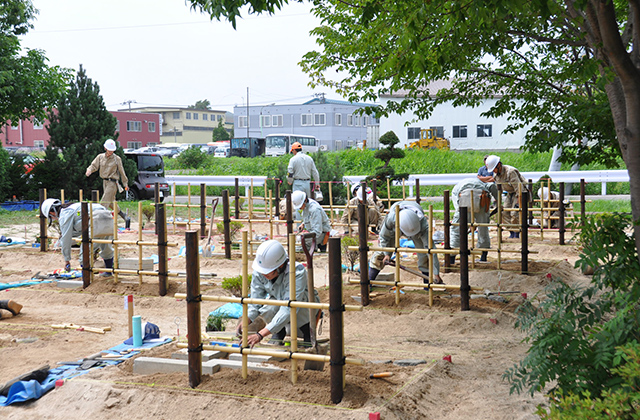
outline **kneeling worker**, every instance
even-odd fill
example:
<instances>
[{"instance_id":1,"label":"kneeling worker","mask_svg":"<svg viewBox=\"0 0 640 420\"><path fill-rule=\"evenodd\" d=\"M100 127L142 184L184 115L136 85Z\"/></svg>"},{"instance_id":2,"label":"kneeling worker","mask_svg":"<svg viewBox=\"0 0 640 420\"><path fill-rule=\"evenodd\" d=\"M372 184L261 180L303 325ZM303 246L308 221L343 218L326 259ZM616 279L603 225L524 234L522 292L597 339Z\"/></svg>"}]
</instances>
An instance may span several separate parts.
<instances>
[{"instance_id":1,"label":"kneeling worker","mask_svg":"<svg viewBox=\"0 0 640 420\"><path fill-rule=\"evenodd\" d=\"M260 245L256 251L256 256L252 266L253 270L250 293L252 298L259 299L267 299L288 301L290 297L289 286L290 265L288 256L282 244L275 240L269 240ZM249 304L247 314L249 318L250 324L260 316L268 324L248 337L248 344L253 347L269 335L273 333L273 340L284 341L287 326L290 322L290 307L283 306ZM295 263L295 269L296 301L308 302L307 275L307 269L300 263ZM306 343L311 343L309 310L305 308L296 308L297 323ZM242 320L236 328L238 334L242 333ZM318 296L314 289L315 302L319 302Z\"/></svg>"},{"instance_id":2,"label":"kneeling worker","mask_svg":"<svg viewBox=\"0 0 640 420\"><path fill-rule=\"evenodd\" d=\"M372 230L374 233L378 233L380 223L382 219L382 213L384 210L384 205L373 193L372 189L368 187L366 189L366 200L367 210L366 214L367 218L367 226L373 225ZM358 220L358 203L363 202L360 188L361 184L355 184L352 188L352 193L353 197L349 200L348 205L345 209L341 218L341 223L346 225L351 222ZM345 234L349 233L348 232L347 226L345 226Z\"/></svg>"},{"instance_id":3,"label":"kneeling worker","mask_svg":"<svg viewBox=\"0 0 640 420\"><path fill-rule=\"evenodd\" d=\"M429 221L420 205L414 202L406 201L402 201L392 205L382 224L379 235L379 241L380 247L395 247L396 211L396 207L400 212L400 227L401 234L412 240L416 249L428 249L429 245ZM375 251L371 259L369 265L369 280L375 280L378 274L390 260L392 252ZM424 275L428 276L429 272L429 254L418 253L418 268ZM439 274L439 262L437 256L434 255L433 267L434 273L433 279L435 284L443 284L443 281ZM424 283L429 282L424 278Z\"/></svg>"},{"instance_id":4,"label":"kneeling worker","mask_svg":"<svg viewBox=\"0 0 640 420\"><path fill-rule=\"evenodd\" d=\"M57 199L47 199L42 203L41 212L48 220L50 226L53 220L59 220L60 232L60 236L59 243L65 263L65 271L71 271L71 249L74 237L81 237L82 231L81 203L63 204ZM93 231L94 231L93 237L112 238L113 226L113 218L110 210L98 204L93 204L92 207ZM114 253L112 244L101 244L94 244L94 249L99 249L101 258L103 258L106 268L113 269ZM108 272L102 272L99 277L110 277L113 275ZM82 247L80 247L80 264L82 264L82 258L83 252Z\"/></svg>"},{"instance_id":5,"label":"kneeling worker","mask_svg":"<svg viewBox=\"0 0 640 420\"><path fill-rule=\"evenodd\" d=\"M460 244L460 231L459 222L460 214L459 209L460 197L473 191L474 203L478 201L478 205L474 205L474 218L477 223L489 223L490 217L489 209L492 196L497 202L497 187L495 183L486 183L477 178L466 178L457 183L453 189L451 195L454 204L455 212L450 229L450 245L454 248L459 248ZM487 249L491 247L490 240L489 231L487 226L478 226L478 239L477 244L478 248L483 248ZM480 261L487 262L487 251L483 251L481 255ZM451 264L455 263L455 255L449 255Z\"/></svg>"},{"instance_id":6,"label":"kneeling worker","mask_svg":"<svg viewBox=\"0 0 640 420\"><path fill-rule=\"evenodd\" d=\"M301 191L294 191L291 196L292 204L295 210L302 210L302 223L299 230L305 229L310 233L315 233L316 237L317 251L325 252L327 247L327 243L330 235L331 227L330 221L326 213L319 203L312 199L308 198L305 192ZM307 238L306 243L307 247L311 246L312 240Z\"/></svg>"}]
</instances>

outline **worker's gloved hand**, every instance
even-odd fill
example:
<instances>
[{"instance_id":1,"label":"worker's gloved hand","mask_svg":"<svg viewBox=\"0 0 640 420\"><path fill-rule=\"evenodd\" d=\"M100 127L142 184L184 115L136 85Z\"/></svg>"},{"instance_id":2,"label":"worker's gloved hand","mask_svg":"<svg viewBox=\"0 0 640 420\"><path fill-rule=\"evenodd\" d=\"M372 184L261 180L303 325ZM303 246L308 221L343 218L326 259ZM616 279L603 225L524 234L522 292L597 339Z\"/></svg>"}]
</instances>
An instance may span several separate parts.
<instances>
[{"instance_id":1,"label":"worker's gloved hand","mask_svg":"<svg viewBox=\"0 0 640 420\"><path fill-rule=\"evenodd\" d=\"M70 262L67 262L65 265L64 269L66 272L70 272L71 270Z\"/></svg>"},{"instance_id":2,"label":"worker's gloved hand","mask_svg":"<svg viewBox=\"0 0 640 420\"><path fill-rule=\"evenodd\" d=\"M490 214L490 217L494 216L496 213L497 215L498 209L497 207L493 209Z\"/></svg>"},{"instance_id":3,"label":"worker's gloved hand","mask_svg":"<svg viewBox=\"0 0 640 420\"><path fill-rule=\"evenodd\" d=\"M390 257L389 255L385 255L383 259L383 265L388 265L390 261Z\"/></svg>"}]
</instances>

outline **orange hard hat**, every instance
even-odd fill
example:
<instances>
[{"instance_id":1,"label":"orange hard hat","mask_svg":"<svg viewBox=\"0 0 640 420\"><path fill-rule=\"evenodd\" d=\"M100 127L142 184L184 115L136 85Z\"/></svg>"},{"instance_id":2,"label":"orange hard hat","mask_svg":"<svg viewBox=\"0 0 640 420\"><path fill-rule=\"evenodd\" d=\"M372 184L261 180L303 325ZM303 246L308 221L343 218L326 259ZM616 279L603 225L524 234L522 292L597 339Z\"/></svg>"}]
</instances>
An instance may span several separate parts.
<instances>
[{"instance_id":1,"label":"orange hard hat","mask_svg":"<svg viewBox=\"0 0 640 420\"><path fill-rule=\"evenodd\" d=\"M294 142L291 147L291 151L296 150L301 150L302 148L302 147L301 143L297 142Z\"/></svg>"}]
</instances>

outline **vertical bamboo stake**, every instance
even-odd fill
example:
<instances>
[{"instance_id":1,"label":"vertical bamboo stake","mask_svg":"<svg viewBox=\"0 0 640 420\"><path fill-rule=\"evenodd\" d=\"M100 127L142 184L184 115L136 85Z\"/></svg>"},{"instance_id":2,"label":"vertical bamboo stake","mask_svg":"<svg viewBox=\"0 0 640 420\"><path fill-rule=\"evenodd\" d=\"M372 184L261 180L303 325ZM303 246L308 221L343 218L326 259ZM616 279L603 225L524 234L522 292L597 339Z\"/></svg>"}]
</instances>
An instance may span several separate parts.
<instances>
[{"instance_id":1,"label":"vertical bamboo stake","mask_svg":"<svg viewBox=\"0 0 640 420\"><path fill-rule=\"evenodd\" d=\"M388 206L390 209L391 205L390 186L390 180L391 179L387 178L387 196Z\"/></svg>"},{"instance_id":2,"label":"vertical bamboo stake","mask_svg":"<svg viewBox=\"0 0 640 420\"><path fill-rule=\"evenodd\" d=\"M248 212L249 236L249 240L253 240L253 226L252 228L253 210L254 191L253 182L253 178L251 178L249 190L248 205ZM251 248L251 252L253 255L253 248Z\"/></svg>"},{"instance_id":3,"label":"vertical bamboo stake","mask_svg":"<svg viewBox=\"0 0 640 420\"><path fill-rule=\"evenodd\" d=\"M268 212L268 218L270 226L270 236L269 234L270 239L274 239L273 224L274 224L273 219L273 209L272 194L272 190L268 190L268 207L269 205Z\"/></svg>"},{"instance_id":4,"label":"vertical bamboo stake","mask_svg":"<svg viewBox=\"0 0 640 420\"><path fill-rule=\"evenodd\" d=\"M240 200L239 193L239 179L235 177L235 196L234 194L235 200L235 219L239 219L240 217L240 207L239 198ZM246 189L245 187L245 191L246 193Z\"/></svg>"},{"instance_id":5,"label":"vertical bamboo stake","mask_svg":"<svg viewBox=\"0 0 640 420\"><path fill-rule=\"evenodd\" d=\"M60 200L64 205L65 201L65 196L64 189L61 189L61 196Z\"/></svg>"},{"instance_id":6,"label":"vertical bamboo stake","mask_svg":"<svg viewBox=\"0 0 640 420\"><path fill-rule=\"evenodd\" d=\"M398 250L399 246L400 232L400 213L399 206L395 206L395 244L396 252L395 250L396 257L395 272L395 279L396 283L395 290L395 302L397 306L399 304L400 294L400 287L396 284L400 282L400 270L401 260L400 254Z\"/></svg>"},{"instance_id":7,"label":"vertical bamboo stake","mask_svg":"<svg viewBox=\"0 0 640 420\"><path fill-rule=\"evenodd\" d=\"M192 221L191 214L191 185L189 182L187 186L188 187L187 202L187 214L188 212L187 224L186 228L191 231L191 219Z\"/></svg>"},{"instance_id":8,"label":"vertical bamboo stake","mask_svg":"<svg viewBox=\"0 0 640 420\"><path fill-rule=\"evenodd\" d=\"M173 188L174 194L172 200L173 204L172 211L172 220L173 234L177 233L176 232L176 195L175 193L176 189L176 185L174 181ZM156 222L157 224L157 219Z\"/></svg>"},{"instance_id":9,"label":"vertical bamboo stake","mask_svg":"<svg viewBox=\"0 0 640 420\"><path fill-rule=\"evenodd\" d=\"M267 201L267 194L268 189L267 188L267 184L266 179L263 185L264 187L264 194L265 212L265 217L269 216L270 212L271 211L267 211L266 205ZM270 190L269 191L270 193Z\"/></svg>"},{"instance_id":10,"label":"vertical bamboo stake","mask_svg":"<svg viewBox=\"0 0 640 420\"><path fill-rule=\"evenodd\" d=\"M230 214L229 195L229 191L225 189L222 191L223 205L223 219L224 233L225 255L225 259L231 259L231 249L230 226Z\"/></svg>"},{"instance_id":11,"label":"vertical bamboo stake","mask_svg":"<svg viewBox=\"0 0 640 420\"><path fill-rule=\"evenodd\" d=\"M433 259L437 258L437 254L432 254L431 252L434 246L433 241L433 205L429 204L429 212L428 235L429 235L428 244L429 252L428 257L429 277L428 281L429 287L429 306L432 307L433 305L433 291L432 287L433 283L433 268L434 266Z\"/></svg>"},{"instance_id":12,"label":"vertical bamboo stake","mask_svg":"<svg viewBox=\"0 0 640 420\"><path fill-rule=\"evenodd\" d=\"M331 220L337 219L337 212L334 212L333 200L332 191L332 182L328 182L329 199L330 211L331 216Z\"/></svg>"},{"instance_id":13,"label":"vertical bamboo stake","mask_svg":"<svg viewBox=\"0 0 640 420\"><path fill-rule=\"evenodd\" d=\"M133 330L132 319L134 315L134 308L133 295L128 295L127 298L128 321L128 329L129 337L133 337Z\"/></svg>"},{"instance_id":14,"label":"vertical bamboo stake","mask_svg":"<svg viewBox=\"0 0 640 420\"><path fill-rule=\"evenodd\" d=\"M289 251L290 260L289 281L289 298L292 302L296 300L296 272L295 249L295 243L296 239L294 234L289 234ZM298 327L297 320L297 312L296 308L290 308L290 322L291 336L290 334L291 342L291 352L297 352L297 331ZM298 366L297 359L291 358L291 379L293 384L297 384L298 374Z\"/></svg>"},{"instance_id":15,"label":"vertical bamboo stake","mask_svg":"<svg viewBox=\"0 0 640 420\"><path fill-rule=\"evenodd\" d=\"M444 208L443 212L444 218L444 249L451 249L450 242L450 229L451 225L450 220L450 191L445 189L444 194ZM445 259L444 264L445 268L444 272L447 273L450 271L446 268L451 266L450 261L449 254L445 254Z\"/></svg>"},{"instance_id":16,"label":"vertical bamboo stake","mask_svg":"<svg viewBox=\"0 0 640 420\"><path fill-rule=\"evenodd\" d=\"M521 245L522 265L521 270L524 275L528 271L528 252L529 254L528 245L528 220L524 217L521 224ZM522 196L522 208L523 214L527 214L529 201L528 198L529 192L525 189Z\"/></svg>"},{"instance_id":17,"label":"vertical bamboo stake","mask_svg":"<svg viewBox=\"0 0 640 420\"><path fill-rule=\"evenodd\" d=\"M138 201L138 227L139 225L138 234L138 241L142 242L142 201ZM143 269L142 268L142 256L143 246L139 244L138 246L139 266L139 270ZM139 284L142 285L142 274L138 275ZM132 331L130 336L132 336Z\"/></svg>"},{"instance_id":18,"label":"vertical bamboo stake","mask_svg":"<svg viewBox=\"0 0 640 420\"><path fill-rule=\"evenodd\" d=\"M471 246L468 246L470 250L475 248L475 235L476 227L474 221L474 196L473 191L471 188L470 193L471 202L470 200L470 210L468 213L468 220L470 220L471 236ZM475 257L471 254L471 265L472 269L475 269ZM469 213L472 215L469 217Z\"/></svg>"},{"instance_id":19,"label":"vertical bamboo stake","mask_svg":"<svg viewBox=\"0 0 640 420\"><path fill-rule=\"evenodd\" d=\"M200 384L202 373L201 322L200 287L199 258L199 241L197 231L187 231L185 235L186 254L187 308L188 351L189 381L190 387L195 388Z\"/></svg>"},{"instance_id":20,"label":"vertical bamboo stake","mask_svg":"<svg viewBox=\"0 0 640 420\"><path fill-rule=\"evenodd\" d=\"M402 196L404 202L406 199L406 187L404 178L402 181Z\"/></svg>"},{"instance_id":21,"label":"vertical bamboo stake","mask_svg":"<svg viewBox=\"0 0 640 420\"><path fill-rule=\"evenodd\" d=\"M113 245L114 247L114 251L113 268L118 267L119 254L118 243L117 244L118 236L118 228L117 221L119 209L117 201L113 201L114 211L114 233L113 237L114 241ZM118 284L118 273L114 270L111 272L113 273L114 283Z\"/></svg>"},{"instance_id":22,"label":"vertical bamboo stake","mask_svg":"<svg viewBox=\"0 0 640 420\"><path fill-rule=\"evenodd\" d=\"M346 231L347 231L350 236L352 232L351 227L351 219L350 202L351 198L350 196L351 188L347 188L347 200L344 211L347 212L347 221L348 225Z\"/></svg>"},{"instance_id":23,"label":"vertical bamboo stake","mask_svg":"<svg viewBox=\"0 0 640 420\"><path fill-rule=\"evenodd\" d=\"M83 190L79 190L79 202L83 202Z\"/></svg>"},{"instance_id":24,"label":"vertical bamboo stake","mask_svg":"<svg viewBox=\"0 0 640 420\"><path fill-rule=\"evenodd\" d=\"M358 206L359 251L360 275L360 292L363 307L369 305L370 301L370 297L369 293L370 287L370 282L368 276L368 249L367 239L368 235L366 226L365 213L366 209L363 203L359 203Z\"/></svg>"},{"instance_id":25,"label":"vertical bamboo stake","mask_svg":"<svg viewBox=\"0 0 640 420\"><path fill-rule=\"evenodd\" d=\"M90 260L89 266L92 270L95 265L94 256L95 250L95 246L92 242L94 229L93 222L94 221L92 216L93 212L93 202L90 201L88 204L88 224L89 228L88 232L89 236L89 243L90 257L89 262ZM91 271L91 281L92 283L94 278L93 275L93 271ZM114 219L115 221L115 216Z\"/></svg>"},{"instance_id":26,"label":"vertical bamboo stake","mask_svg":"<svg viewBox=\"0 0 640 420\"><path fill-rule=\"evenodd\" d=\"M242 232L242 296L243 298L248 296L248 236L246 230ZM242 331L242 347L243 349L247 348L248 344L247 340L248 336L248 304L243 304ZM242 378L247 380L248 374L248 355L243 352L242 355Z\"/></svg>"},{"instance_id":27,"label":"vertical bamboo stake","mask_svg":"<svg viewBox=\"0 0 640 420\"><path fill-rule=\"evenodd\" d=\"M501 260L502 238L502 187L498 184L498 198L497 202L498 210L497 217L498 225L497 229L498 233L497 238L497 251L498 249L497 269L500 270L501 268Z\"/></svg>"}]
</instances>

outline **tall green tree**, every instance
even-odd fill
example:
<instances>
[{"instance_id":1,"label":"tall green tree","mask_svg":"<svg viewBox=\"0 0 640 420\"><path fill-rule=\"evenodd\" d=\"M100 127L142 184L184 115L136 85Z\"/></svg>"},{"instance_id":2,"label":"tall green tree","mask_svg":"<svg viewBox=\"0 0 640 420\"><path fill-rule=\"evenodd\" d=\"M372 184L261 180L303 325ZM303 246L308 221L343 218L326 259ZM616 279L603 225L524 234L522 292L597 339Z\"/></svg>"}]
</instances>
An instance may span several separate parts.
<instances>
[{"instance_id":1,"label":"tall green tree","mask_svg":"<svg viewBox=\"0 0 640 420\"><path fill-rule=\"evenodd\" d=\"M84 69L81 65L75 80L70 85L65 95L59 99L56 109L49 112L49 119L50 123L47 127L50 138L42 171L47 173L53 166L58 171L60 184L56 187L65 189L65 196L77 198L80 190L102 189L102 181L96 173L89 177L84 176L86 169L97 155L104 152L104 141L109 138L117 139L115 133L117 120L106 108L97 83L88 78ZM116 153L121 156L129 179L136 173L133 169L134 164L124 157L122 148L118 147ZM38 182L43 185L51 181L45 177L38 177ZM61 156L57 155L60 150Z\"/></svg>"},{"instance_id":2,"label":"tall green tree","mask_svg":"<svg viewBox=\"0 0 640 420\"><path fill-rule=\"evenodd\" d=\"M400 141L396 134L392 131L389 131L381 136L379 140L380 143L386 146L376 150L374 157L382 161L383 165L378 167L376 167L375 174L367 177L367 180L376 179L384 182L388 179L392 181L407 179L409 174L407 173L396 173L394 167L390 164L392 159L401 159L405 157L405 151L395 147Z\"/></svg>"},{"instance_id":3,"label":"tall green tree","mask_svg":"<svg viewBox=\"0 0 640 420\"><path fill-rule=\"evenodd\" d=\"M427 117L439 103L450 101L455 105L476 105L486 98L497 98L496 105L484 115L490 116L508 115L515 119L511 129L521 126L530 127L526 147L532 150L547 150L559 144L564 148L563 160L580 163L588 161L612 162L617 153L621 155L629 171L634 221L640 221L640 35L640 8L636 0L469 0L462 2L453 0L433 1L409 0L312 0L313 11L323 24L312 31L322 50L306 53L301 66L312 78L312 84L332 87L352 101L372 101L384 94L403 92L406 99L369 111L384 114L414 110L419 118ZM242 7L248 4L250 13L276 13L288 0L241 1L209 0L190 0L192 7L216 18L226 17L234 25ZM426 88L432 81L453 79L452 88L430 91ZM636 247L640 250L640 223L634 229Z\"/></svg>"},{"instance_id":4,"label":"tall green tree","mask_svg":"<svg viewBox=\"0 0 640 420\"><path fill-rule=\"evenodd\" d=\"M204 110L209 110L211 109L210 105L210 101L205 99L206 100L200 100L198 101L193 105L188 106L189 109Z\"/></svg>"},{"instance_id":5,"label":"tall green tree","mask_svg":"<svg viewBox=\"0 0 640 420\"><path fill-rule=\"evenodd\" d=\"M37 12L30 0L5 0L0 3L0 121L10 120L14 122L34 116L43 121L46 114L46 108L50 108L64 91L71 76L70 70L64 69L57 66L47 67L47 59L43 51L34 49L22 50L19 37L25 35L33 26L31 22L35 17Z\"/></svg>"},{"instance_id":6,"label":"tall green tree","mask_svg":"<svg viewBox=\"0 0 640 420\"><path fill-rule=\"evenodd\" d=\"M226 141L230 139L230 137L229 133L224 126L223 122L221 119L219 122L218 120L218 125L213 131L212 137L212 141L216 142L217 141Z\"/></svg>"}]
</instances>

